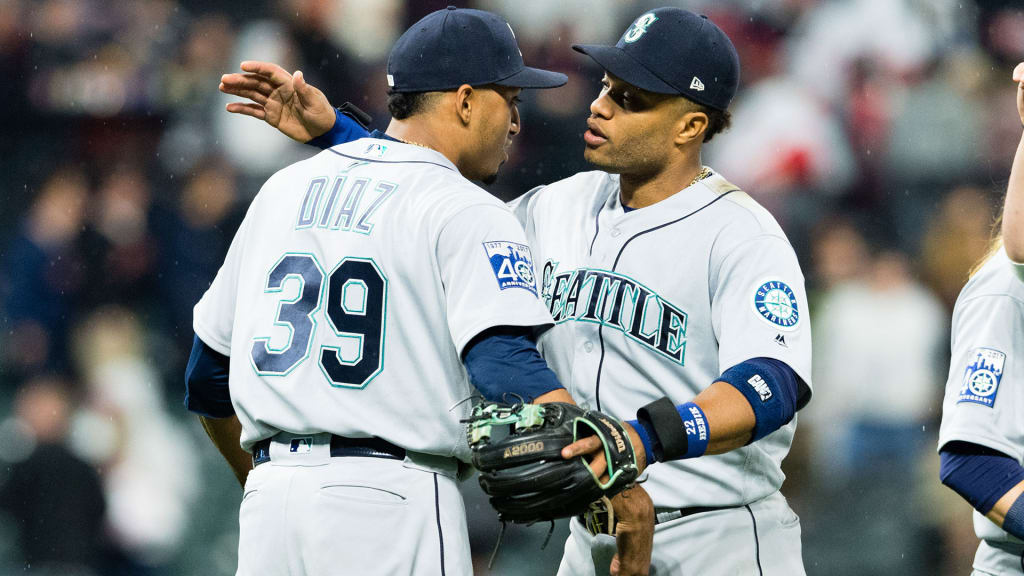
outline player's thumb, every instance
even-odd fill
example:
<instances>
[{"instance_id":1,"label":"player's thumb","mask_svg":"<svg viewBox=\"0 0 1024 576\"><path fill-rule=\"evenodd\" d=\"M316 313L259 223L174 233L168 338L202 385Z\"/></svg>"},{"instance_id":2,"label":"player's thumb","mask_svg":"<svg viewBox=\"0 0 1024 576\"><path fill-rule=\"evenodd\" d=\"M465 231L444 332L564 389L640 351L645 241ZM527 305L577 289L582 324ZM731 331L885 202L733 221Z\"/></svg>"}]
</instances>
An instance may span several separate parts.
<instances>
[{"instance_id":1,"label":"player's thumb","mask_svg":"<svg viewBox=\"0 0 1024 576\"><path fill-rule=\"evenodd\" d=\"M1014 81L1020 82L1024 81L1024 62L1020 62L1015 68L1013 72L1013 77L1012 75Z\"/></svg>"},{"instance_id":2,"label":"player's thumb","mask_svg":"<svg viewBox=\"0 0 1024 576\"><path fill-rule=\"evenodd\" d=\"M306 108L312 105L314 101L313 95L314 97L313 89L305 82L303 73L301 70L297 70L292 76L293 84L293 88L299 99L301 105Z\"/></svg>"}]
</instances>

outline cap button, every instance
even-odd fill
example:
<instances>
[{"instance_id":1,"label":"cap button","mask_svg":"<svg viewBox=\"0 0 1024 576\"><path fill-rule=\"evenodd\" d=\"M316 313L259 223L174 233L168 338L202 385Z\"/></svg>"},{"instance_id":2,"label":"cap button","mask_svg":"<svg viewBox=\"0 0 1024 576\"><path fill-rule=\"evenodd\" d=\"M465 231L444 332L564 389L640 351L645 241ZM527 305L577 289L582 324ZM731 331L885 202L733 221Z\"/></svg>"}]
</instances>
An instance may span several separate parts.
<instances>
[{"instance_id":1,"label":"cap button","mask_svg":"<svg viewBox=\"0 0 1024 576\"><path fill-rule=\"evenodd\" d=\"M447 5L447 10L456 10L457 8L456 6L450 5L448 7Z\"/></svg>"}]
</instances>

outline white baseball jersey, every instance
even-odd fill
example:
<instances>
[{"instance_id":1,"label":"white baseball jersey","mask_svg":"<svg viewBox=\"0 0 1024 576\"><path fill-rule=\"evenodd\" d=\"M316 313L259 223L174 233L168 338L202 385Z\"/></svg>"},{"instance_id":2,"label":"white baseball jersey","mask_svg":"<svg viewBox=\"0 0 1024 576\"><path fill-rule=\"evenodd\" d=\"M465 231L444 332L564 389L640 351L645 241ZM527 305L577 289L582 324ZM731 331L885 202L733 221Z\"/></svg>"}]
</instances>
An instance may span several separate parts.
<instances>
[{"instance_id":1,"label":"white baseball jersey","mask_svg":"<svg viewBox=\"0 0 1024 576\"><path fill-rule=\"evenodd\" d=\"M468 416L472 390L460 357L463 347L479 332L497 325L533 326L551 324L550 316L538 297L531 254L520 225L506 206L461 176L451 161L435 151L389 140L367 138L329 149L308 160L291 165L270 178L250 206L216 278L194 310L194 331L209 347L230 357L230 388L233 404L243 428L242 447L248 450L254 442L282 431L299 434L325 432L352 437L376 436L412 451L468 459L469 452L460 419Z\"/></svg>"},{"instance_id":2,"label":"white baseball jersey","mask_svg":"<svg viewBox=\"0 0 1024 576\"><path fill-rule=\"evenodd\" d=\"M810 386L811 340L803 278L795 254L779 226L767 211L717 173L648 208L627 212L622 209L618 176L595 171L583 173L532 191L512 204L527 232L542 279L542 293L556 324L539 342L544 357L577 401L622 419L633 419L639 408L665 395L678 405L691 400L731 366L755 357L771 357L785 362ZM654 465L644 486L658 507L731 506L754 502L778 490L784 478L779 465L791 446L796 420L755 443L729 453Z\"/></svg>"},{"instance_id":3,"label":"white baseball jersey","mask_svg":"<svg viewBox=\"0 0 1024 576\"><path fill-rule=\"evenodd\" d=\"M1024 284L1017 276L1014 264L1008 258L1003 250L998 250L967 283L959 295L953 311L950 366L943 404L943 413L939 436L939 448L951 441L962 441L981 445L1006 454L1024 465L1024 369L1021 336L1024 332ZM975 531L979 538L993 542L1021 542L976 511L974 515Z\"/></svg>"}]
</instances>

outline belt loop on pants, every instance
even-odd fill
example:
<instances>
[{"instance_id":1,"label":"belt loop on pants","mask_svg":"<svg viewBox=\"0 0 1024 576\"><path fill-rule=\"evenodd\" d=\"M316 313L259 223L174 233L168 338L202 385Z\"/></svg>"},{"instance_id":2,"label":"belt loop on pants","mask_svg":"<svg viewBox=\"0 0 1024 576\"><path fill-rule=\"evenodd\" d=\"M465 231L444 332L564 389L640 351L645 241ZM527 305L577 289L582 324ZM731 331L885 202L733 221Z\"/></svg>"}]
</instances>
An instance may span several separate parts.
<instances>
[{"instance_id":1,"label":"belt loop on pants","mask_svg":"<svg viewBox=\"0 0 1024 576\"><path fill-rule=\"evenodd\" d=\"M363 438L350 438L331 434L330 439L330 457L368 457L401 460L405 460L407 450L377 437ZM253 467L271 461L270 448L273 438L268 438L256 442L253 446L252 451ZM301 442L305 438L293 438L291 450L295 451L297 443Z\"/></svg>"}]
</instances>

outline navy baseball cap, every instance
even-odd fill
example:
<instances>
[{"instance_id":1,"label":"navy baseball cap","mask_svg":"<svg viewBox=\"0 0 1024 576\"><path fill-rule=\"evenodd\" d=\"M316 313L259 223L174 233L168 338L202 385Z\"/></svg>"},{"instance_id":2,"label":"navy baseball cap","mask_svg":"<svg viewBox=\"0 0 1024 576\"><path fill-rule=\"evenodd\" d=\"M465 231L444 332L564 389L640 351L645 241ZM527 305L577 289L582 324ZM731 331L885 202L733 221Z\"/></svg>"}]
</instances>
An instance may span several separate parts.
<instances>
[{"instance_id":1,"label":"navy baseball cap","mask_svg":"<svg viewBox=\"0 0 1024 576\"><path fill-rule=\"evenodd\" d=\"M525 66L512 29L504 19L490 12L473 9L460 9L450 6L428 15L409 28L397 41L390 54L387 66L388 86L395 92L421 92L450 90L465 84L476 86L489 84L525 88L551 88L563 85L567 82L567 75Z\"/></svg>"},{"instance_id":2,"label":"navy baseball cap","mask_svg":"<svg viewBox=\"0 0 1024 576\"><path fill-rule=\"evenodd\" d=\"M739 81L739 58L733 43L721 29L707 18L679 8L663 7L645 13L635 20L614 46L598 45L574 45L573 49L589 56L611 74L634 86L650 92L665 94L679 94L701 104L720 110L726 110L737 90Z\"/></svg>"}]
</instances>

